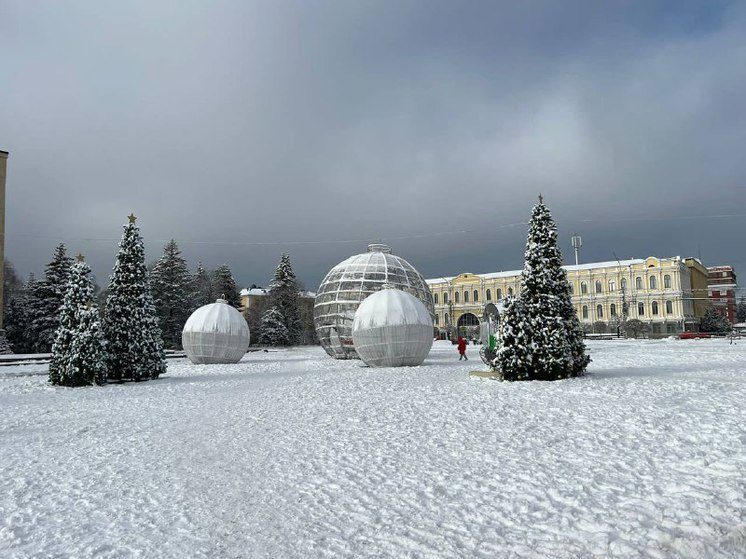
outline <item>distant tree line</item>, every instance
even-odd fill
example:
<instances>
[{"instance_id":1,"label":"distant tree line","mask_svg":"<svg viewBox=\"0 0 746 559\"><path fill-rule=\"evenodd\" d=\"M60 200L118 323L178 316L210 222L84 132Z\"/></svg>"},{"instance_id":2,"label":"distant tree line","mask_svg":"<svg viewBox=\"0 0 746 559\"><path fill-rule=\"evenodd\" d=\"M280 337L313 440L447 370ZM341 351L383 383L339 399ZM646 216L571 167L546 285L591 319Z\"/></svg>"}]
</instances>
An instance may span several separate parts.
<instances>
[{"instance_id":1,"label":"distant tree line","mask_svg":"<svg viewBox=\"0 0 746 559\"><path fill-rule=\"evenodd\" d=\"M237 309L242 308L239 288L228 265L224 264L213 270L207 270L200 261L192 273L175 240L170 240L164 247L163 255L149 267L149 286L165 349L181 349L181 331L189 315L198 308L222 298ZM16 353L46 353L51 352L73 263L64 244L60 244L55 249L42 278L38 279L32 274L25 280L20 278L11 262L6 260L4 282L5 291L4 310L6 337L12 351ZM245 315L252 333L252 343L262 343L268 345L289 345L317 343L313 326L312 305L302 305L298 296L303 286L296 278L288 256L283 255L269 289L269 295L260 299L251 313ZM104 312L108 289L102 289L91 274L92 297L100 313ZM285 336L280 328L273 325L273 320L279 320L288 332ZM277 312L264 318L264 314L273 307Z\"/></svg>"}]
</instances>

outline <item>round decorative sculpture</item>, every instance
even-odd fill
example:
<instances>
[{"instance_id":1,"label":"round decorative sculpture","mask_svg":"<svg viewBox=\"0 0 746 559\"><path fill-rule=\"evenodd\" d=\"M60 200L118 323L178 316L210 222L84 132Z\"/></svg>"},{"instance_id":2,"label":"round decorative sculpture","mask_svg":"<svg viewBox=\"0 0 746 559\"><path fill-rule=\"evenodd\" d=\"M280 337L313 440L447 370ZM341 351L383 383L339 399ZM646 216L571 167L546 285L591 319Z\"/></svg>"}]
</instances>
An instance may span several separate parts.
<instances>
[{"instance_id":1,"label":"round decorative sculpture","mask_svg":"<svg viewBox=\"0 0 746 559\"><path fill-rule=\"evenodd\" d=\"M182 344L187 356L194 364L238 363L247 350L250 339L250 333L247 323L241 313L221 298L214 303L202 306L192 313L186 322L182 332Z\"/></svg>"},{"instance_id":2,"label":"round decorative sculpture","mask_svg":"<svg viewBox=\"0 0 746 559\"><path fill-rule=\"evenodd\" d=\"M353 359L358 357L353 344L352 333L352 324L355 312L362 301L371 294L381 290L384 284L408 293L419 299L433 316L434 312L432 295L425 280L413 266L403 258L393 255L389 247L381 244L370 244L367 252L353 256L333 267L323 280L317 292L314 307L314 324L321 345L330 356L339 359Z\"/></svg>"},{"instance_id":3,"label":"round decorative sculpture","mask_svg":"<svg viewBox=\"0 0 746 559\"><path fill-rule=\"evenodd\" d=\"M397 289L384 289L367 297L360 305L355 314L352 329L354 346L360 358L370 367L416 366L421 364L427 356L433 344L433 320L429 310L418 298Z\"/></svg>"}]
</instances>

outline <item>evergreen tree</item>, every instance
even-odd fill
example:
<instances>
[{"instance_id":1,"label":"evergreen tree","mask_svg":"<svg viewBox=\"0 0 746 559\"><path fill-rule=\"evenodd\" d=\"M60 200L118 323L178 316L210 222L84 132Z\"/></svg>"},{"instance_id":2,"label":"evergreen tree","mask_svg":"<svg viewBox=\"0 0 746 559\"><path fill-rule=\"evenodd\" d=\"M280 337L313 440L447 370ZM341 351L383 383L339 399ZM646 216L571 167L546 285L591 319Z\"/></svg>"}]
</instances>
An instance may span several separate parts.
<instances>
[{"instance_id":1,"label":"evergreen tree","mask_svg":"<svg viewBox=\"0 0 746 559\"><path fill-rule=\"evenodd\" d=\"M533 365L532 360L531 327L526 308L519 297L509 297L506 301L504 310L501 317L498 332L500 342L493 365L494 369L500 372L504 380L523 380L528 378Z\"/></svg>"},{"instance_id":2,"label":"evergreen tree","mask_svg":"<svg viewBox=\"0 0 746 559\"><path fill-rule=\"evenodd\" d=\"M567 322L569 310L565 298L569 299L569 287L565 273L562 267L562 256L557 243L556 226L548 209L540 196L538 204L534 206L529 227L520 297L525 306L531 327L532 361L530 377L537 380L552 380L566 377L573 373L574 363Z\"/></svg>"},{"instance_id":3,"label":"evergreen tree","mask_svg":"<svg viewBox=\"0 0 746 559\"><path fill-rule=\"evenodd\" d=\"M739 300L737 305L736 312L736 322L741 323L746 322L746 295Z\"/></svg>"},{"instance_id":4,"label":"evergreen tree","mask_svg":"<svg viewBox=\"0 0 746 559\"><path fill-rule=\"evenodd\" d=\"M240 308L241 304L238 286L227 264L224 264L216 269L213 273L212 280L212 294L223 299L229 304L235 308ZM209 302L216 302L214 299Z\"/></svg>"},{"instance_id":5,"label":"evergreen tree","mask_svg":"<svg viewBox=\"0 0 746 559\"><path fill-rule=\"evenodd\" d=\"M201 262L199 262L195 273L192 280L192 303L190 308L190 312L202 306L215 302L217 297L213 291L211 274L203 266Z\"/></svg>"},{"instance_id":6,"label":"evergreen tree","mask_svg":"<svg viewBox=\"0 0 746 559\"><path fill-rule=\"evenodd\" d=\"M104 385L107 380L107 363L104 337L102 332L100 315L95 305L91 302L79 311L77 327L73 333L72 342L70 346L70 356L67 368L60 384L69 386Z\"/></svg>"},{"instance_id":7,"label":"evergreen tree","mask_svg":"<svg viewBox=\"0 0 746 559\"><path fill-rule=\"evenodd\" d=\"M269 286L270 304L277 309L284 318L284 324L289 336L289 344L293 345L299 343L301 336L299 285L288 255L283 253L275 272L274 277Z\"/></svg>"},{"instance_id":8,"label":"evergreen tree","mask_svg":"<svg viewBox=\"0 0 746 559\"><path fill-rule=\"evenodd\" d=\"M728 319L714 308L710 307L705 311L705 315L701 318L700 329L701 331L707 333L726 333L731 331L732 327Z\"/></svg>"},{"instance_id":9,"label":"evergreen tree","mask_svg":"<svg viewBox=\"0 0 746 559\"><path fill-rule=\"evenodd\" d=\"M68 386L80 386L105 382L105 371L102 373L101 364L105 359L103 341L98 324L97 310L93 304L94 291L90 268L80 255L77 262L71 267L66 292L59 313L58 322L49 369L49 380L52 384ZM96 320L92 322L91 315L96 315ZM90 345L86 347L81 346L84 342Z\"/></svg>"},{"instance_id":10,"label":"evergreen tree","mask_svg":"<svg viewBox=\"0 0 746 559\"><path fill-rule=\"evenodd\" d=\"M162 338L162 332L159 325L155 305L153 300L148 278L146 278L146 290L144 300L144 315L145 329L147 333L145 337L145 351L144 356L145 370L150 372L150 378L156 379L166 372L166 358Z\"/></svg>"},{"instance_id":11,"label":"evergreen tree","mask_svg":"<svg viewBox=\"0 0 746 559\"><path fill-rule=\"evenodd\" d=\"M151 273L152 294L159 323L163 336L164 346L168 348L181 348L181 333L184 325L191 311L191 292L193 280L176 242L172 239L164 246L164 254L155 265Z\"/></svg>"},{"instance_id":12,"label":"evergreen tree","mask_svg":"<svg viewBox=\"0 0 746 559\"><path fill-rule=\"evenodd\" d=\"M59 311L64 297L71 266L72 259L67 256L65 245L61 244L56 247L52 261L46 267L44 279L34 284L33 289L29 294L28 309L28 325L26 335L32 350L41 353L50 351L58 324Z\"/></svg>"},{"instance_id":13,"label":"evergreen tree","mask_svg":"<svg viewBox=\"0 0 746 559\"><path fill-rule=\"evenodd\" d=\"M274 346L286 346L290 344L290 336L285 324L285 319L277 307L272 306L262 315L260 340L260 344Z\"/></svg>"},{"instance_id":14,"label":"evergreen tree","mask_svg":"<svg viewBox=\"0 0 746 559\"><path fill-rule=\"evenodd\" d=\"M0 354L9 354L15 352L25 352L18 348L19 344L14 342L13 337L20 335L20 341L23 342L23 333L26 329L27 309L28 303L25 293L24 283L17 274L14 267L7 259L4 263L4 295L3 302L4 332L0 334Z\"/></svg>"},{"instance_id":15,"label":"evergreen tree","mask_svg":"<svg viewBox=\"0 0 746 559\"><path fill-rule=\"evenodd\" d=\"M129 379L137 381L155 378L165 370L165 358L162 346L162 342L148 279L143 243L134 215L129 215L129 222L125 226L109 285L105 313L104 330L108 352L108 375L110 380L125 380Z\"/></svg>"},{"instance_id":16,"label":"evergreen tree","mask_svg":"<svg viewBox=\"0 0 746 559\"><path fill-rule=\"evenodd\" d=\"M27 353L31 351L31 348L27 342L26 334L28 326L28 308L29 302L28 291L26 290L27 282L22 289L13 294L7 302L4 318L4 325L8 342L15 353Z\"/></svg>"}]
</instances>

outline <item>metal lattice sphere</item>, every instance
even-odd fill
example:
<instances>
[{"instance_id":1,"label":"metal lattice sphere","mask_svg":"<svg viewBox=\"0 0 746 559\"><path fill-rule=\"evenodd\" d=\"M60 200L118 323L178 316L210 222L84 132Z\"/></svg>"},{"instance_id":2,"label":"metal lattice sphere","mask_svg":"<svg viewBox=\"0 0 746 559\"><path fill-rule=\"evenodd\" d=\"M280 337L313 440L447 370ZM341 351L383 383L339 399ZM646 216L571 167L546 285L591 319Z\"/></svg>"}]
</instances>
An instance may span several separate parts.
<instances>
[{"instance_id":1,"label":"metal lattice sphere","mask_svg":"<svg viewBox=\"0 0 746 559\"><path fill-rule=\"evenodd\" d=\"M237 363L247 351L250 339L250 333L246 321L239 311L222 299L219 299L214 303L203 306L194 311L186 322L182 332L182 344L188 358L195 364Z\"/></svg>"},{"instance_id":2,"label":"metal lattice sphere","mask_svg":"<svg viewBox=\"0 0 746 559\"><path fill-rule=\"evenodd\" d=\"M314 322L317 334L322 346L330 356L339 359L351 359L358 358L352 339L352 324L355 313L360 303L373 293L380 290L384 284L411 294L419 299L434 317L434 309L432 296L425 280L413 266L403 258L393 255L389 247L381 244L370 244L367 252L353 256L335 266L326 276L318 289L314 307Z\"/></svg>"},{"instance_id":3,"label":"metal lattice sphere","mask_svg":"<svg viewBox=\"0 0 746 559\"><path fill-rule=\"evenodd\" d=\"M427 356L433 344L433 320L429 310L421 301L412 295L399 290L386 288L367 297L360 305L355 314L352 329L354 346L360 358L368 365L375 367L419 366Z\"/></svg>"}]
</instances>

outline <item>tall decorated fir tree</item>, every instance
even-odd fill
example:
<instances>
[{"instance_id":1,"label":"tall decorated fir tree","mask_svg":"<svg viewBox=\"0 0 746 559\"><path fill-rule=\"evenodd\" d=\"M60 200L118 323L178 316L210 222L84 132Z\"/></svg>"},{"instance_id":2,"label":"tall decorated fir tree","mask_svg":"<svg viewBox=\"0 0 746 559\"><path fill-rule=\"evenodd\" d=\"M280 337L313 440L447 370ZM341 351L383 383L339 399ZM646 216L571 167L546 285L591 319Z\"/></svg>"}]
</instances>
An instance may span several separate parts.
<instances>
[{"instance_id":1,"label":"tall decorated fir tree","mask_svg":"<svg viewBox=\"0 0 746 559\"><path fill-rule=\"evenodd\" d=\"M109 285L105 311L104 330L108 352L108 375L110 380L130 380L139 381L158 377L165 369L165 356L163 351L160 331L148 279L143 243L134 215L129 215L129 222L125 226Z\"/></svg>"},{"instance_id":2,"label":"tall decorated fir tree","mask_svg":"<svg viewBox=\"0 0 746 559\"><path fill-rule=\"evenodd\" d=\"M102 384L106 380L104 343L98 322L98 311L93 303L94 289L90 268L80 254L76 262L71 268L62 305L58 314L58 327L56 331L49 368L49 379L52 384L67 386L81 386L95 383Z\"/></svg>"},{"instance_id":3,"label":"tall decorated fir tree","mask_svg":"<svg viewBox=\"0 0 746 559\"><path fill-rule=\"evenodd\" d=\"M261 321L261 332L259 338L259 342L264 345L277 346L286 346L291 344L290 336L285 324L285 319L280 311L277 307L273 306L263 313Z\"/></svg>"},{"instance_id":4,"label":"tall decorated fir tree","mask_svg":"<svg viewBox=\"0 0 746 559\"><path fill-rule=\"evenodd\" d=\"M562 256L557 243L556 226L540 195L539 203L534 206L529 227L520 295L531 325L532 359L531 378L538 380L554 380L571 375L573 363L571 350L564 318L565 304L561 294L567 290L567 281L562 268Z\"/></svg>"},{"instance_id":5,"label":"tall decorated fir tree","mask_svg":"<svg viewBox=\"0 0 746 559\"><path fill-rule=\"evenodd\" d=\"M214 295L227 301L227 303L237 309L241 307L239 291L237 284L228 265L224 264L216 269L213 273L212 278L212 291ZM213 299L210 303L216 302Z\"/></svg>"},{"instance_id":6,"label":"tall decorated fir tree","mask_svg":"<svg viewBox=\"0 0 746 559\"><path fill-rule=\"evenodd\" d=\"M163 338L164 346L170 348L179 348L181 344L181 333L184 325L191 311L191 290L193 281L186 262L183 258L176 242L172 239L165 245L163 255L156 264L151 273L151 287L155 306Z\"/></svg>"},{"instance_id":7,"label":"tall decorated fir tree","mask_svg":"<svg viewBox=\"0 0 746 559\"><path fill-rule=\"evenodd\" d=\"M520 293L503 318L501 345L494 367L504 371L505 379L555 380L583 374L590 360L586 353L581 329L572 300L566 272L562 267L562 255L557 243L556 225L541 196L533 209L527 241Z\"/></svg>"},{"instance_id":8,"label":"tall decorated fir tree","mask_svg":"<svg viewBox=\"0 0 746 559\"><path fill-rule=\"evenodd\" d=\"M50 351L54 341L59 319L59 312L64 298L72 260L67 254L65 245L61 244L56 247L52 261L46 266L44 279L36 282L31 286L31 290L28 294L27 325L26 337L32 351L43 352Z\"/></svg>"},{"instance_id":9,"label":"tall decorated fir tree","mask_svg":"<svg viewBox=\"0 0 746 559\"><path fill-rule=\"evenodd\" d=\"M288 255L283 253L269 287L270 304L277 309L284 318L284 324L288 333L290 345L299 343L301 336L300 303L298 282Z\"/></svg>"},{"instance_id":10,"label":"tall decorated fir tree","mask_svg":"<svg viewBox=\"0 0 746 559\"><path fill-rule=\"evenodd\" d=\"M528 379L532 366L532 356L531 327L525 307L519 297L508 297L499 324L498 335L500 342L495 359L493 363L493 368L501 373L503 379L511 381Z\"/></svg>"}]
</instances>

